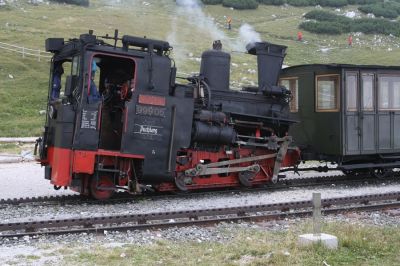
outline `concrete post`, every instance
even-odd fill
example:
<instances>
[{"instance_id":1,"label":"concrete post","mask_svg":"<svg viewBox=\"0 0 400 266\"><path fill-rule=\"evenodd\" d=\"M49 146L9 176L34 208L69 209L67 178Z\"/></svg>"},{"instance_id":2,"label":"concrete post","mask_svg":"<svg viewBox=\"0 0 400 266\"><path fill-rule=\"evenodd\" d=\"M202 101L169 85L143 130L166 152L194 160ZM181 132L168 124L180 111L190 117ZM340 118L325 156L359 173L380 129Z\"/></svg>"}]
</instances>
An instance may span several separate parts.
<instances>
[{"instance_id":1,"label":"concrete post","mask_svg":"<svg viewBox=\"0 0 400 266\"><path fill-rule=\"evenodd\" d=\"M312 199L313 201L313 233L315 236L319 236L321 233L321 193L313 193Z\"/></svg>"},{"instance_id":2,"label":"concrete post","mask_svg":"<svg viewBox=\"0 0 400 266\"><path fill-rule=\"evenodd\" d=\"M330 249L338 249L338 241L337 237L329 234L321 233L321 193L313 193L312 197L313 205L313 233L300 235L298 241L299 245L304 246L313 245L311 244L320 243Z\"/></svg>"}]
</instances>

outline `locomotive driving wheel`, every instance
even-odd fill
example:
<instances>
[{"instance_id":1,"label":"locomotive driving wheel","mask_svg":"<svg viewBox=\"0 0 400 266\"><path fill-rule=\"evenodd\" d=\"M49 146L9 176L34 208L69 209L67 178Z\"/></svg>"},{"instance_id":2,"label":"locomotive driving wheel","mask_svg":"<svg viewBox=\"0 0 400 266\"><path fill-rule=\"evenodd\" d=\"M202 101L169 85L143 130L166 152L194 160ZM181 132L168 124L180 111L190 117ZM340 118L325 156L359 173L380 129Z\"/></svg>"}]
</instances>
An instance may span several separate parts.
<instances>
[{"instance_id":1,"label":"locomotive driving wheel","mask_svg":"<svg viewBox=\"0 0 400 266\"><path fill-rule=\"evenodd\" d=\"M191 177L187 177L184 173L177 173L176 177L175 178L175 184L178 189L183 192L187 192L188 190L187 184L188 185L192 184L192 179Z\"/></svg>"},{"instance_id":2,"label":"locomotive driving wheel","mask_svg":"<svg viewBox=\"0 0 400 266\"><path fill-rule=\"evenodd\" d=\"M100 175L100 173L97 179L95 175L91 178L89 186L90 194L94 199L101 200L106 200L110 198L111 198L114 193L115 189L115 186L112 179L109 175Z\"/></svg>"}]
</instances>

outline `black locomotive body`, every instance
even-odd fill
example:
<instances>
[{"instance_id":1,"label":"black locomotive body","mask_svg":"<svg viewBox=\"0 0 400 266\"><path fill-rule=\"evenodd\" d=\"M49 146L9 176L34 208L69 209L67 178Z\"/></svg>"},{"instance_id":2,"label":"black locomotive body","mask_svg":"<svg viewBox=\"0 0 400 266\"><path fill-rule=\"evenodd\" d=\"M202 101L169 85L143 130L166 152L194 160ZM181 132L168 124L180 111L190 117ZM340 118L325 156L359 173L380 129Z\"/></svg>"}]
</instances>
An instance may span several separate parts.
<instances>
[{"instance_id":1,"label":"black locomotive body","mask_svg":"<svg viewBox=\"0 0 400 266\"><path fill-rule=\"evenodd\" d=\"M371 173L377 177L383 177L390 173L392 169L400 167L400 67L392 66L333 64L312 64L295 66L283 69L280 78L280 84L285 86L291 90L294 99L291 103L291 116L295 119L301 119L301 123L291 126L290 133L301 150L303 160L319 160L338 163L338 168L347 174Z\"/></svg>"},{"instance_id":2,"label":"black locomotive body","mask_svg":"<svg viewBox=\"0 0 400 266\"><path fill-rule=\"evenodd\" d=\"M222 51L219 42L215 42L213 49L203 53L200 74L186 78L186 83L176 84L176 69L168 55L172 48L167 42L130 36L118 37L117 30L114 37L105 36L100 38L90 33L68 41L56 38L46 39L46 50L53 53L48 104L48 113L43 137L38 140L39 160L45 168L45 176L57 188L64 186L99 199L107 199L115 190L122 189L132 192L139 192L145 189L166 190L189 190L233 186L252 186L276 180L281 167L296 165L299 155L298 149L290 146L291 139L287 134L289 127L294 121L289 118L289 91L278 85L278 78L286 47L263 42L248 45L248 53L258 56L259 86L236 91L229 90L230 55ZM54 99L54 81L57 75L56 68L67 65L72 71L66 76L64 94Z\"/></svg>"}]
</instances>

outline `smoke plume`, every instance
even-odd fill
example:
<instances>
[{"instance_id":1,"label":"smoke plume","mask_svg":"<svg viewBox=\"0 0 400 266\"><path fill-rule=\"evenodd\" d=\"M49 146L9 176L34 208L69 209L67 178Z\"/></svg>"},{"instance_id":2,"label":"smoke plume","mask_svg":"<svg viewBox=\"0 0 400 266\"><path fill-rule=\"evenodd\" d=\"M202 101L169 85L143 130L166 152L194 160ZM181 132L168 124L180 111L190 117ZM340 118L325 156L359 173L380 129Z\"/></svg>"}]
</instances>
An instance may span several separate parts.
<instances>
[{"instance_id":1,"label":"smoke plume","mask_svg":"<svg viewBox=\"0 0 400 266\"><path fill-rule=\"evenodd\" d=\"M243 24L239 29L238 36L233 39L228 37L216 24L213 18L205 14L202 9L202 6L198 0L176 0L176 6L177 4L176 13L177 17L184 18L189 23L201 31L209 33L211 38L210 43L214 40L221 40L225 49L239 51L243 52L246 51L245 46L250 42L260 42L261 40L260 34L255 31L253 27L248 24ZM171 32L168 34L167 39L172 45L180 44L178 49L186 50L179 41L179 26L176 19L174 18L171 24Z\"/></svg>"},{"instance_id":2,"label":"smoke plume","mask_svg":"<svg viewBox=\"0 0 400 266\"><path fill-rule=\"evenodd\" d=\"M215 39L223 40L227 39L226 35L214 24L214 19L206 15L203 11L201 5L198 0L177 0L176 2L178 7L177 11L179 16L185 16L188 22L205 32L209 32L214 41Z\"/></svg>"}]
</instances>

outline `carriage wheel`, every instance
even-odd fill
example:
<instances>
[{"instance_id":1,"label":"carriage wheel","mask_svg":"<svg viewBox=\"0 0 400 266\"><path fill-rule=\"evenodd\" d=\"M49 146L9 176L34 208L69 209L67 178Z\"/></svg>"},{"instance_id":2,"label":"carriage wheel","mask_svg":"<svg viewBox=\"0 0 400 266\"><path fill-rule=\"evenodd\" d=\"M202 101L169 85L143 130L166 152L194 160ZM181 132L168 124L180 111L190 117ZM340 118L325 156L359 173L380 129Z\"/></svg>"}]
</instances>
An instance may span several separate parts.
<instances>
[{"instance_id":1,"label":"carriage wheel","mask_svg":"<svg viewBox=\"0 0 400 266\"><path fill-rule=\"evenodd\" d=\"M92 176L89 187L90 189L90 194L94 199L101 200L105 200L109 199L113 195L115 190L115 186L111 177L106 175L101 175L97 181L95 176Z\"/></svg>"},{"instance_id":2,"label":"carriage wheel","mask_svg":"<svg viewBox=\"0 0 400 266\"><path fill-rule=\"evenodd\" d=\"M373 177L380 179L382 179L386 177L388 177L391 172L391 169L385 168L373 168L372 170L371 168L371 173Z\"/></svg>"}]
</instances>

